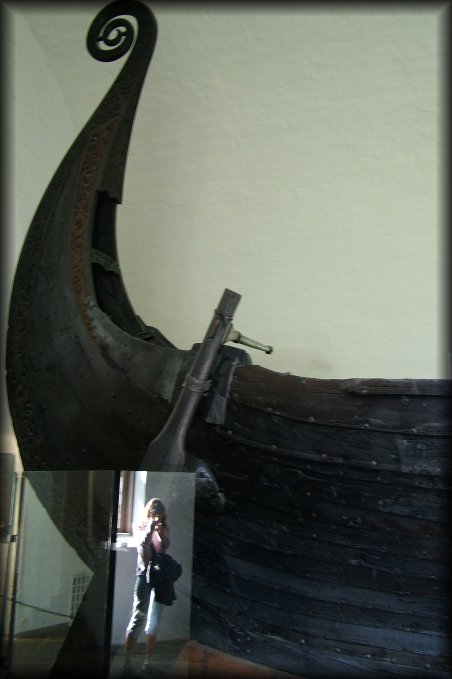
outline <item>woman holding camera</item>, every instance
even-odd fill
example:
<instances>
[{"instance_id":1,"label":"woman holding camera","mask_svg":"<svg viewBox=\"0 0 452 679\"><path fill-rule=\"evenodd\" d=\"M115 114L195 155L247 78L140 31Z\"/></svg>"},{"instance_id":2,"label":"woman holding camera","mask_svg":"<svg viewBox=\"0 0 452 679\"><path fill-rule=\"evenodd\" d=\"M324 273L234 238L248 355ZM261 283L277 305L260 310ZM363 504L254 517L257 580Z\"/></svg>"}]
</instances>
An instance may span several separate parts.
<instances>
[{"instance_id":1,"label":"woman holding camera","mask_svg":"<svg viewBox=\"0 0 452 679\"><path fill-rule=\"evenodd\" d=\"M145 505L143 521L134 527L134 534L136 538L138 555L137 562L132 615L126 631L125 649L126 653L126 669L129 665L130 656L143 629L146 636L146 654L145 669L149 662L153 652L155 644L159 619L163 608L163 604L155 600L155 591L147 582L147 571L149 564L157 554L164 554L169 546L169 528L164 505L161 499L153 498Z\"/></svg>"}]
</instances>

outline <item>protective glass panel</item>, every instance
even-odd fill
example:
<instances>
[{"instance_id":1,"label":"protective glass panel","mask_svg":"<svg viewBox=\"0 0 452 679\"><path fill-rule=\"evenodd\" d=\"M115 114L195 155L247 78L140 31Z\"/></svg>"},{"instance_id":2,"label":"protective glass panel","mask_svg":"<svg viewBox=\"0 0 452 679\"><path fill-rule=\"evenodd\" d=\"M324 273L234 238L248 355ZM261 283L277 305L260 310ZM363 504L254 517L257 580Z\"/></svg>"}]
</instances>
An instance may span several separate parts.
<instances>
[{"instance_id":1,"label":"protective glass panel","mask_svg":"<svg viewBox=\"0 0 452 679\"><path fill-rule=\"evenodd\" d=\"M120 524L124 526L124 511L131 510L126 522L134 532L119 533L117 538L112 631L112 655L110 667L110 677L128 676L141 671L146 662L146 615L138 616L130 627L133 614L138 557L137 546L140 540L136 525L143 521L146 503L152 498L160 498L164 504L170 542L166 553L182 566L182 573L173 583L175 599L170 603L162 604L156 630L147 630L155 633L156 639L153 649L151 669L156 676L184 676L186 668L184 657L184 648L190 636L193 534L195 497L195 474L183 472L146 472L138 471L134 473L133 498L123 493L121 497L126 506L120 508L121 519ZM134 643L126 650L124 643L127 629L133 629ZM123 480L127 479L129 472L123 473Z\"/></svg>"},{"instance_id":2,"label":"protective glass panel","mask_svg":"<svg viewBox=\"0 0 452 679\"><path fill-rule=\"evenodd\" d=\"M108 665L111 627L111 592L114 568L114 552L111 548L112 526L116 526L117 497L119 486L119 472L105 471L40 471L24 473L22 491L18 541L19 545L13 601L12 622L10 628L10 670L14 678L72 676L75 672L78 676L86 670L89 676L103 676Z\"/></svg>"},{"instance_id":3,"label":"protective glass panel","mask_svg":"<svg viewBox=\"0 0 452 679\"><path fill-rule=\"evenodd\" d=\"M9 663L9 641L7 632L11 622L14 585L14 565L16 560L17 546L17 531L18 511L21 481L18 474L14 470L14 454L0 453L0 508L1 512L0 519L0 563L1 617L0 627L2 631L0 635L1 651L1 666L7 668Z\"/></svg>"}]
</instances>

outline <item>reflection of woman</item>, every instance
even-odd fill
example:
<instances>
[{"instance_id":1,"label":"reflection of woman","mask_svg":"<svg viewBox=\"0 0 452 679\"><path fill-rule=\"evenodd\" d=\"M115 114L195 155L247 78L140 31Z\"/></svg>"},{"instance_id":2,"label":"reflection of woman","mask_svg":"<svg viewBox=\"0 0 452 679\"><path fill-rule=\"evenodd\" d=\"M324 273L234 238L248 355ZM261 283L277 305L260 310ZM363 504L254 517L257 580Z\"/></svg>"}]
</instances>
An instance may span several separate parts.
<instances>
[{"instance_id":1,"label":"reflection of woman","mask_svg":"<svg viewBox=\"0 0 452 679\"><path fill-rule=\"evenodd\" d=\"M144 627L146 637L146 665L152 654L156 640L157 628L163 605L155 600L155 592L147 582L146 577L147 567L156 554L163 554L169 548L169 531L164 504L159 498L153 498L145 505L143 521L139 524L134 525L134 535L136 539L138 554L132 616L127 628L125 645L126 655L126 667L131 653Z\"/></svg>"}]
</instances>

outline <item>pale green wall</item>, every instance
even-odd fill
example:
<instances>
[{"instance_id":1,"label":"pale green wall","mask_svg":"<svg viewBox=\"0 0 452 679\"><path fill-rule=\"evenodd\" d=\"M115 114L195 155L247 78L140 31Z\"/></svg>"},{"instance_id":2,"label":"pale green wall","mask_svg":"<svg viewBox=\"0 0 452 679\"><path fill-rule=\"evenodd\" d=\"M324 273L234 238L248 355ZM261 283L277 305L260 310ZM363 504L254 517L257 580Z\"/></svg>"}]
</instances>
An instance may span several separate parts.
<instances>
[{"instance_id":1,"label":"pale green wall","mask_svg":"<svg viewBox=\"0 0 452 679\"><path fill-rule=\"evenodd\" d=\"M341 11L308 14L294 6L293 10L232 12L161 13L156 62L142 97L150 102L148 117L138 115L126 182L125 204L119 243L128 287L138 311L183 347L200 338L223 287L229 286L244 295L235 320L239 331L276 346L273 356L253 355L254 361L275 370L317 377L444 377L444 353L441 346L440 225L439 30L441 16L436 9L406 13L389 5L380 13ZM144 194L150 207L146 220L133 205ZM146 172L136 173L149 156Z\"/></svg>"},{"instance_id":2,"label":"pale green wall","mask_svg":"<svg viewBox=\"0 0 452 679\"><path fill-rule=\"evenodd\" d=\"M23 529L20 536L21 542L21 557L19 561L19 575L17 587L14 627L15 634L21 634L37 628L44 628L68 622L71 611L71 596L72 578L77 575L92 576L92 571L80 558L54 525L29 482L27 481L24 488L23 515Z\"/></svg>"},{"instance_id":3,"label":"pale green wall","mask_svg":"<svg viewBox=\"0 0 452 679\"><path fill-rule=\"evenodd\" d=\"M178 346L185 349L201 339L224 287L230 287L243 295L234 324L242 333L276 346L272 357L252 352L253 361L274 370L315 377L390 377L430 378L447 376L441 271L443 242L441 185L442 56L440 38L445 25L445 10L438 5L382 6L382 10L336 8L308 11L305 5L282 6L245 7L179 6L152 5L159 23L159 40L140 103L127 166L124 203L119 212L119 251L127 289L138 314L147 322L158 327ZM51 7L51 22L32 5L10 4L16 19L12 41L15 124L12 139L15 187L11 222L13 258L40 197L57 164L106 89L119 65L98 64L85 55L84 35L98 4L79 8L73 18L61 7ZM84 92L84 76L95 73Z\"/></svg>"}]
</instances>

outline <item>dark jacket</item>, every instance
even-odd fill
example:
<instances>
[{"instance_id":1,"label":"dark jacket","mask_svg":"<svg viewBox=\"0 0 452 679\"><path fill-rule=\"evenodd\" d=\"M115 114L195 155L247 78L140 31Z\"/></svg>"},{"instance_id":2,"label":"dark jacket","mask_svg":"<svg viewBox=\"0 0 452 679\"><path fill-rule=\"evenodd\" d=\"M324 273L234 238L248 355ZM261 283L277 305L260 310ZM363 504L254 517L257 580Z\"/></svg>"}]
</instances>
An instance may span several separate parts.
<instances>
[{"instance_id":1,"label":"dark jacket","mask_svg":"<svg viewBox=\"0 0 452 679\"><path fill-rule=\"evenodd\" d=\"M147 581L151 587L155 589L155 600L165 605L171 605L176 598L174 587L174 583L182 574L182 566L177 562L168 554L156 554L150 563L147 572Z\"/></svg>"},{"instance_id":2,"label":"dark jacket","mask_svg":"<svg viewBox=\"0 0 452 679\"><path fill-rule=\"evenodd\" d=\"M134 524L134 536L137 543L138 558L137 563L136 575L145 575L149 564L154 554L164 552L170 544L168 523L164 520L162 527L159 531L155 531L155 523L149 520L146 525L138 524Z\"/></svg>"}]
</instances>

